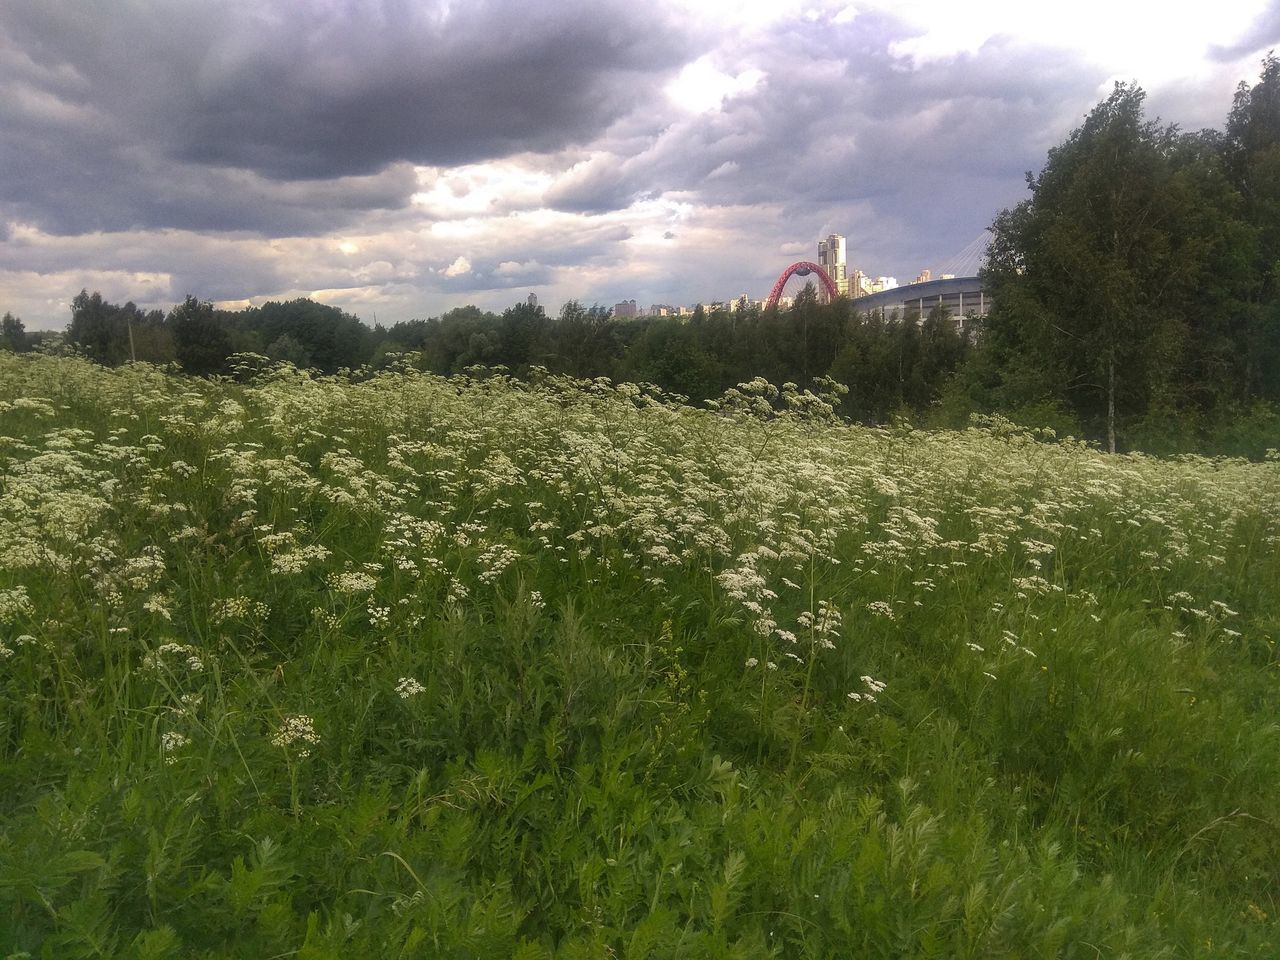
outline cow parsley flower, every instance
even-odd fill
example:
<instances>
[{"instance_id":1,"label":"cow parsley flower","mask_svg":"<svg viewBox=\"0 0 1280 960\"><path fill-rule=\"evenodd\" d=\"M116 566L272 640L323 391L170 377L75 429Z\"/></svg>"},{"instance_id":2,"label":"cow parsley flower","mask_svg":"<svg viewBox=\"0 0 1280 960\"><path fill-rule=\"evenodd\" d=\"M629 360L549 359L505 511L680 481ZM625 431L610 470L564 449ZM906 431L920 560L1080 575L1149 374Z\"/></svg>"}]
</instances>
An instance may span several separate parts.
<instances>
[{"instance_id":1,"label":"cow parsley flower","mask_svg":"<svg viewBox=\"0 0 1280 960\"><path fill-rule=\"evenodd\" d=\"M883 601L873 601L868 603L866 609L874 615L891 620L897 619L890 603Z\"/></svg>"},{"instance_id":2,"label":"cow parsley flower","mask_svg":"<svg viewBox=\"0 0 1280 960\"><path fill-rule=\"evenodd\" d=\"M355 593L372 591L377 585L377 579L362 571L347 571L331 574L326 578L326 582L331 589L339 593Z\"/></svg>"},{"instance_id":3,"label":"cow parsley flower","mask_svg":"<svg viewBox=\"0 0 1280 960\"><path fill-rule=\"evenodd\" d=\"M409 699L418 695L425 691L425 687L418 681L411 677L400 677L395 689L401 699Z\"/></svg>"},{"instance_id":4,"label":"cow parsley flower","mask_svg":"<svg viewBox=\"0 0 1280 960\"><path fill-rule=\"evenodd\" d=\"M315 732L313 719L306 715L294 715L285 717L270 742L279 747L287 748L299 745L296 750L299 757L309 757L312 747L320 744L320 736Z\"/></svg>"},{"instance_id":5,"label":"cow parsley flower","mask_svg":"<svg viewBox=\"0 0 1280 960\"><path fill-rule=\"evenodd\" d=\"M142 669L159 672L166 663L183 662L190 673L199 673L204 670L205 664L201 651L193 646L170 641L145 654L142 663Z\"/></svg>"},{"instance_id":6,"label":"cow parsley flower","mask_svg":"<svg viewBox=\"0 0 1280 960\"><path fill-rule=\"evenodd\" d=\"M163 733L161 737L161 747L165 763L170 766L175 763L178 758L172 754L191 743L190 738L179 732L170 730Z\"/></svg>"},{"instance_id":7,"label":"cow parsley flower","mask_svg":"<svg viewBox=\"0 0 1280 960\"><path fill-rule=\"evenodd\" d=\"M32 613L34 608L25 587L19 586L12 589L0 591L0 624L6 624L15 622L19 616L28 616Z\"/></svg>"}]
</instances>

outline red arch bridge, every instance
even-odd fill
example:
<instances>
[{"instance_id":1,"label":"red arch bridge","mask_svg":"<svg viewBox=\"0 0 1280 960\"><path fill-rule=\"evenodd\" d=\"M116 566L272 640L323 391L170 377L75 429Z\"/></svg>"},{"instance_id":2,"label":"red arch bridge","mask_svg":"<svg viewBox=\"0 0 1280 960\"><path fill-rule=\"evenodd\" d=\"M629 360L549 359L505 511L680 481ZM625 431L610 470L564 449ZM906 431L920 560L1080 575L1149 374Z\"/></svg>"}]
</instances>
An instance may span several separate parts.
<instances>
[{"instance_id":1,"label":"red arch bridge","mask_svg":"<svg viewBox=\"0 0 1280 960\"><path fill-rule=\"evenodd\" d=\"M766 302L766 310L776 308L784 287L792 275L803 277L815 274L820 282L820 292L825 292L827 302L835 299L838 295L837 287L821 266L809 261L802 261L791 264L784 271L775 283Z\"/></svg>"}]
</instances>

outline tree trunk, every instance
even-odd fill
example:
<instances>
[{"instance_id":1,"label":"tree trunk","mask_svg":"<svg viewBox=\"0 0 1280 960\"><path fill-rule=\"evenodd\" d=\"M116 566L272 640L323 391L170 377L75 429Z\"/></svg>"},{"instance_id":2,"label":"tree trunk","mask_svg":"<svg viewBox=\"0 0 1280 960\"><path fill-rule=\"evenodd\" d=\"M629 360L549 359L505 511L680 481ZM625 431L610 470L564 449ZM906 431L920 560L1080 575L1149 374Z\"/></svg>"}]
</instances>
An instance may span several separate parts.
<instances>
[{"instance_id":1,"label":"tree trunk","mask_svg":"<svg viewBox=\"0 0 1280 960\"><path fill-rule=\"evenodd\" d=\"M1115 419L1115 358L1114 350L1109 353L1108 362L1107 408L1107 430L1108 452L1112 454L1116 453Z\"/></svg>"}]
</instances>

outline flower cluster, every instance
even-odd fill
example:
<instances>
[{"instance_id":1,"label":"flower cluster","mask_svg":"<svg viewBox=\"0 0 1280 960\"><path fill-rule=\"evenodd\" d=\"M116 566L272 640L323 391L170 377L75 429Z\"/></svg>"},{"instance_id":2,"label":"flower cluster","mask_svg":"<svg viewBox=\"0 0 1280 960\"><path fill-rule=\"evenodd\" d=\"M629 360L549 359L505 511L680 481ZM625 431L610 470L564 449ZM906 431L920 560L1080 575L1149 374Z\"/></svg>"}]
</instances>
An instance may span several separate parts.
<instances>
[{"instance_id":1,"label":"flower cluster","mask_svg":"<svg viewBox=\"0 0 1280 960\"><path fill-rule=\"evenodd\" d=\"M216 625L229 621L260 622L266 619L270 612L270 607L266 603L242 596L234 596L215 601L210 610L210 621Z\"/></svg>"},{"instance_id":2,"label":"flower cluster","mask_svg":"<svg viewBox=\"0 0 1280 960\"><path fill-rule=\"evenodd\" d=\"M142 663L143 669L157 672L162 670L169 663L182 663L190 673L200 673L206 668L203 654L194 646L170 641L162 644L144 655Z\"/></svg>"},{"instance_id":3,"label":"flower cluster","mask_svg":"<svg viewBox=\"0 0 1280 960\"><path fill-rule=\"evenodd\" d=\"M0 624L12 624L20 617L29 616L33 611L33 605L25 587L20 586L7 590L0 590Z\"/></svg>"},{"instance_id":4,"label":"flower cluster","mask_svg":"<svg viewBox=\"0 0 1280 960\"><path fill-rule=\"evenodd\" d=\"M330 589L338 593L359 593L373 591L377 586L379 580L365 572L356 570L352 571L335 572L326 577L326 583Z\"/></svg>"},{"instance_id":5,"label":"flower cluster","mask_svg":"<svg viewBox=\"0 0 1280 960\"><path fill-rule=\"evenodd\" d=\"M174 755L177 751L190 744L190 738L177 731L170 730L165 732L161 736L161 747L164 758L166 764L174 764L178 758Z\"/></svg>"},{"instance_id":6,"label":"flower cluster","mask_svg":"<svg viewBox=\"0 0 1280 960\"><path fill-rule=\"evenodd\" d=\"M320 743L320 736L315 732L313 719L306 715L290 715L283 719L271 740L273 745L284 748L294 748L299 757L309 757L312 748Z\"/></svg>"},{"instance_id":7,"label":"flower cluster","mask_svg":"<svg viewBox=\"0 0 1280 960\"><path fill-rule=\"evenodd\" d=\"M813 638L813 645L819 649L835 649L832 637L838 637L842 622L842 617L838 609L829 600L820 600L816 614L812 611L803 611L798 618L798 623L802 630L808 631Z\"/></svg>"},{"instance_id":8,"label":"flower cluster","mask_svg":"<svg viewBox=\"0 0 1280 960\"><path fill-rule=\"evenodd\" d=\"M860 678L866 688L866 692L849 692L846 697L855 702L876 702L878 695L886 688L886 684L868 675L864 675Z\"/></svg>"},{"instance_id":9,"label":"flower cluster","mask_svg":"<svg viewBox=\"0 0 1280 960\"><path fill-rule=\"evenodd\" d=\"M399 697L406 700L414 697L424 692L425 688L420 682L411 677L401 677L398 681L395 690Z\"/></svg>"}]
</instances>

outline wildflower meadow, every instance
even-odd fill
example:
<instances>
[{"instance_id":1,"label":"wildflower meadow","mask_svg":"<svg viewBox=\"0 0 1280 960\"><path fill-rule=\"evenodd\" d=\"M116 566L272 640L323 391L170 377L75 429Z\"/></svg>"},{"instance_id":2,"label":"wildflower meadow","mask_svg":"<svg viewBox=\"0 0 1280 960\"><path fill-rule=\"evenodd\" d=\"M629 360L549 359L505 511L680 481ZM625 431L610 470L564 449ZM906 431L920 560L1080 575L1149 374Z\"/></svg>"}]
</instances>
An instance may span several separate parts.
<instances>
[{"instance_id":1,"label":"wildflower meadow","mask_svg":"<svg viewBox=\"0 0 1280 960\"><path fill-rule=\"evenodd\" d=\"M831 414L837 397L752 381L699 410L646 385L493 374L443 378L407 366L317 378L246 355L234 377L198 381L138 363L110 370L76 359L0 353L0 957L283 958L1251 958L1280 957L1280 562L1280 462L1118 456L993 418L958 433L848 426Z\"/></svg>"}]
</instances>

